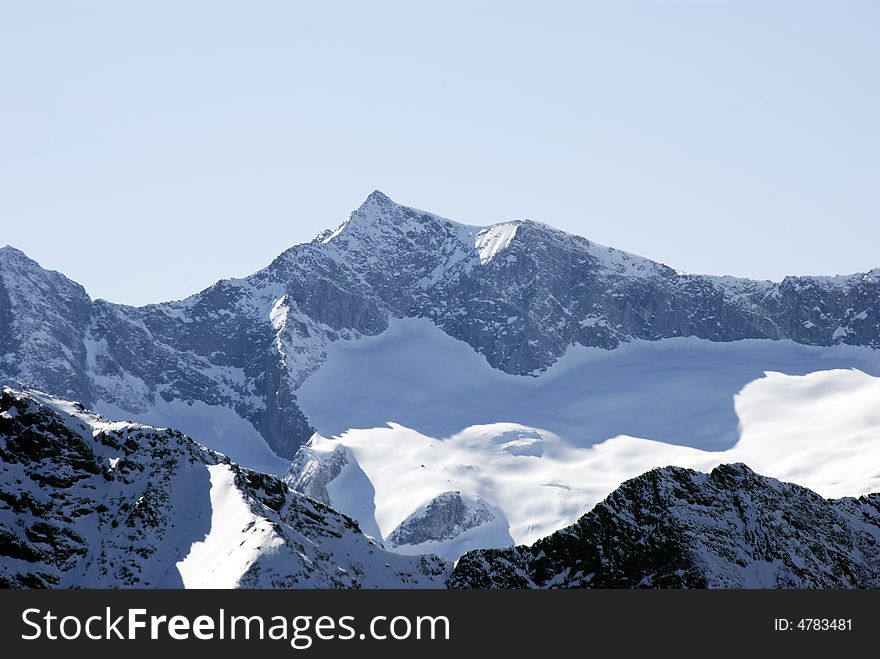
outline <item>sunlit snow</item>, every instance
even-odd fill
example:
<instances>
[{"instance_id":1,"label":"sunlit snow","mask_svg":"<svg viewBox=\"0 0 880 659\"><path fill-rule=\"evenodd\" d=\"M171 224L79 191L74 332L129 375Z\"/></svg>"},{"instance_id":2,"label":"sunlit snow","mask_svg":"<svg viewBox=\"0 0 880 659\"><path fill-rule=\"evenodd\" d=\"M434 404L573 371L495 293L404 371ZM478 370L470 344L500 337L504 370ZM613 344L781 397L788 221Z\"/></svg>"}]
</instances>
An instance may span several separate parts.
<instances>
[{"instance_id":1,"label":"sunlit snow","mask_svg":"<svg viewBox=\"0 0 880 659\"><path fill-rule=\"evenodd\" d=\"M298 398L319 432L310 445L318 454L343 443L357 462L349 471L366 475L355 481L342 475L327 488L334 504L386 538L404 519L441 492L453 490L484 499L504 513L513 541L528 543L571 523L625 480L657 466L678 465L706 470L725 462L744 462L759 473L797 483L833 497L880 491L880 357L872 350L847 346L821 348L776 341L743 341L726 344L690 339L634 343L613 351L576 348L539 378L508 375L490 368L483 358L423 320L399 320L382 336L330 346L326 365L304 383ZM455 558L461 552L449 543L420 548ZM499 546L497 529L485 528L484 546Z\"/></svg>"}]
</instances>

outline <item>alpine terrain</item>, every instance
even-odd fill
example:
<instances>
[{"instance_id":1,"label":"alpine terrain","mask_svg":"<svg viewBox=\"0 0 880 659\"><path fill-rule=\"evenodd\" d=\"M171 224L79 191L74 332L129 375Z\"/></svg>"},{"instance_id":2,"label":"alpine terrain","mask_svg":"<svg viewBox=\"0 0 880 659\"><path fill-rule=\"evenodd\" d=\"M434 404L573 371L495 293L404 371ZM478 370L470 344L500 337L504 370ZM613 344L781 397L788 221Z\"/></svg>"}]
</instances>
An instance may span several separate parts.
<instances>
[{"instance_id":1,"label":"alpine terrain","mask_svg":"<svg viewBox=\"0 0 880 659\"><path fill-rule=\"evenodd\" d=\"M224 280L184 300L134 307L91 299L82 287L11 247L0 248L0 383L9 387L3 395L0 520L0 575L13 585L443 585L450 561L461 560L450 583L457 586L638 585L716 586L744 585L865 586L872 583L870 498L849 499L880 491L880 269L852 275L788 277L779 282L690 274L526 219L473 227L396 203L376 190L340 225L283 252L265 268L244 279ZM636 543L654 515L673 529L660 545L646 541L640 564L621 566L596 546L597 533L623 533L619 543ZM848 577L838 571L843 559L805 555L803 529L805 523L823 548L846 547ZM730 522L724 543L711 543L708 516ZM777 498L801 512L772 519L770 501ZM552 562L537 551L576 536ZM645 506L646 522L635 524L623 499ZM834 529L802 521L835 513ZM675 573L651 563L675 552ZM737 527L729 516L742 507L748 521ZM782 538L779 545L760 544L764 532ZM638 484L659 483L650 498Z\"/></svg>"},{"instance_id":2,"label":"alpine terrain","mask_svg":"<svg viewBox=\"0 0 880 659\"><path fill-rule=\"evenodd\" d=\"M441 587L449 571L445 562L437 557L410 558L388 553L363 535L352 520L288 488L278 478L244 469L174 430L110 421L85 411L81 405L5 388L0 396L0 587L97 587L294 588Z\"/></svg>"}]
</instances>

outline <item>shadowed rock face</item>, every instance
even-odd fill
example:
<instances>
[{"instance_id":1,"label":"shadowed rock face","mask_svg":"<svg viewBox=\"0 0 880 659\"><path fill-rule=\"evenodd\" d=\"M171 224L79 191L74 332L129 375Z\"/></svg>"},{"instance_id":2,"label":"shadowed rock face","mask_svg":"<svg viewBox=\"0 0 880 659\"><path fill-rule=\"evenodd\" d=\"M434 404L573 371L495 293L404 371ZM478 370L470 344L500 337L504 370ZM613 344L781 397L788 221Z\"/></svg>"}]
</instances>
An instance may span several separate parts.
<instances>
[{"instance_id":1,"label":"shadowed rock face","mask_svg":"<svg viewBox=\"0 0 880 659\"><path fill-rule=\"evenodd\" d=\"M417 545L428 542L440 542L458 537L466 531L496 519L490 509L481 501L466 501L458 491L448 491L440 494L430 501L424 509L413 514L406 519L387 537L392 546Z\"/></svg>"},{"instance_id":2,"label":"shadowed rock face","mask_svg":"<svg viewBox=\"0 0 880 659\"><path fill-rule=\"evenodd\" d=\"M335 447L329 456L315 456L311 449L305 446L298 451L294 457L289 470L284 479L291 489L327 505L331 505L327 485L340 475L344 467L350 463L347 449L342 445Z\"/></svg>"},{"instance_id":3,"label":"shadowed rock face","mask_svg":"<svg viewBox=\"0 0 880 659\"><path fill-rule=\"evenodd\" d=\"M880 494L829 501L804 488L760 476L740 464L720 466L708 474L673 467L656 469L627 482L575 523L529 546L469 552L460 559L447 585L456 588L875 588L880 586Z\"/></svg>"},{"instance_id":4,"label":"shadowed rock face","mask_svg":"<svg viewBox=\"0 0 880 659\"><path fill-rule=\"evenodd\" d=\"M386 552L364 537L354 521L318 502L291 491L281 479L239 467L174 430L124 423L112 424L85 411L83 407L5 388L0 395L0 588L101 587L222 587L285 588L442 587L450 571L446 561L435 556L402 557ZM202 543L214 547L195 562L196 578L180 565ZM237 518L212 536L214 525L224 525L230 499ZM228 478L218 485L218 474Z\"/></svg>"},{"instance_id":5,"label":"shadowed rock face","mask_svg":"<svg viewBox=\"0 0 880 659\"><path fill-rule=\"evenodd\" d=\"M794 277L779 283L679 274L665 265L598 245L535 222L518 221L489 228L469 227L397 204L376 191L337 230L286 251L264 269L242 280L225 280L185 300L137 308L90 300L81 287L59 274L45 270L13 248L0 248L0 382L21 384L91 404L102 401L133 413L146 412L160 398L228 407L252 423L278 455L290 457L313 431L297 403L296 390L323 362L328 342L378 334L387 328L389 317L427 317L450 335L468 343L494 367L511 374L534 374L548 368L572 343L611 349L629 340L695 336L719 342L751 338L786 339L813 345L847 344L880 347L880 271L838 278Z\"/></svg>"}]
</instances>

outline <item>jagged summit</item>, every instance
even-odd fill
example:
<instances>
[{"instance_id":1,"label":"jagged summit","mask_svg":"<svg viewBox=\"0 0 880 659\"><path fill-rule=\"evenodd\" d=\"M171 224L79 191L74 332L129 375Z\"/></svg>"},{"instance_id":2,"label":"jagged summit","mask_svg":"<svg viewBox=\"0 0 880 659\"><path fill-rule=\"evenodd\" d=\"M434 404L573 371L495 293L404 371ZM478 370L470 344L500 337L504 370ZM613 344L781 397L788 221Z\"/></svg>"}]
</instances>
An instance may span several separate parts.
<instances>
[{"instance_id":1,"label":"jagged summit","mask_svg":"<svg viewBox=\"0 0 880 659\"><path fill-rule=\"evenodd\" d=\"M434 214L398 203L379 190L374 190L356 210L334 230L322 233L323 237L320 242L329 243L338 237L350 233L356 233L362 236L384 236L391 239L402 234L430 233L442 226L455 227L458 231L466 226ZM483 227L466 227L472 232L478 231Z\"/></svg>"},{"instance_id":2,"label":"jagged summit","mask_svg":"<svg viewBox=\"0 0 880 659\"><path fill-rule=\"evenodd\" d=\"M340 226L344 226L355 220L376 222L380 223L393 217L392 211L403 207L392 200L386 195L378 190L374 190L350 215Z\"/></svg>"},{"instance_id":3,"label":"jagged summit","mask_svg":"<svg viewBox=\"0 0 880 659\"><path fill-rule=\"evenodd\" d=\"M594 243L580 236L568 233L531 219L513 219L485 225L464 224L423 210L397 203L377 189L343 222L335 229L322 231L311 243L331 246L335 256L349 260L384 260L381 254L413 252L430 260L432 250L438 248L443 252L442 260L455 266L445 273L433 271L432 279L448 276L456 277L462 269L487 265L497 256L516 243L524 243L527 250L533 248L548 259L556 258L556 252L573 250L589 254L595 264L605 269L630 276L669 270L666 266L639 256ZM297 253L296 247L288 252Z\"/></svg>"},{"instance_id":4,"label":"jagged summit","mask_svg":"<svg viewBox=\"0 0 880 659\"><path fill-rule=\"evenodd\" d=\"M396 205L386 194L379 190L375 188L368 196L364 203L364 204L371 203L382 205L387 204L392 204Z\"/></svg>"}]
</instances>

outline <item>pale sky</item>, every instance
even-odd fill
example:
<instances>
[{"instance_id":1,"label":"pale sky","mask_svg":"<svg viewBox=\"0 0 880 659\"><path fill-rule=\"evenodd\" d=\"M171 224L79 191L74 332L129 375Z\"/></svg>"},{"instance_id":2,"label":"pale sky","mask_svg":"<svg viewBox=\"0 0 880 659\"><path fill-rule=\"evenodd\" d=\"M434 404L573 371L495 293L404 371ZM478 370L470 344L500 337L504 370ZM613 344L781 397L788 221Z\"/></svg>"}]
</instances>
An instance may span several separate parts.
<instances>
[{"instance_id":1,"label":"pale sky","mask_svg":"<svg viewBox=\"0 0 880 659\"><path fill-rule=\"evenodd\" d=\"M224 277L243 276L264 266L283 250L339 223L376 187L397 200L471 225L528 217L689 271L779 279L787 274L838 274L880 267L880 77L880 3L872 1L724 1L489 2L175 1L0 0L0 239L83 284L92 296L133 304L184 297Z\"/></svg>"}]
</instances>

